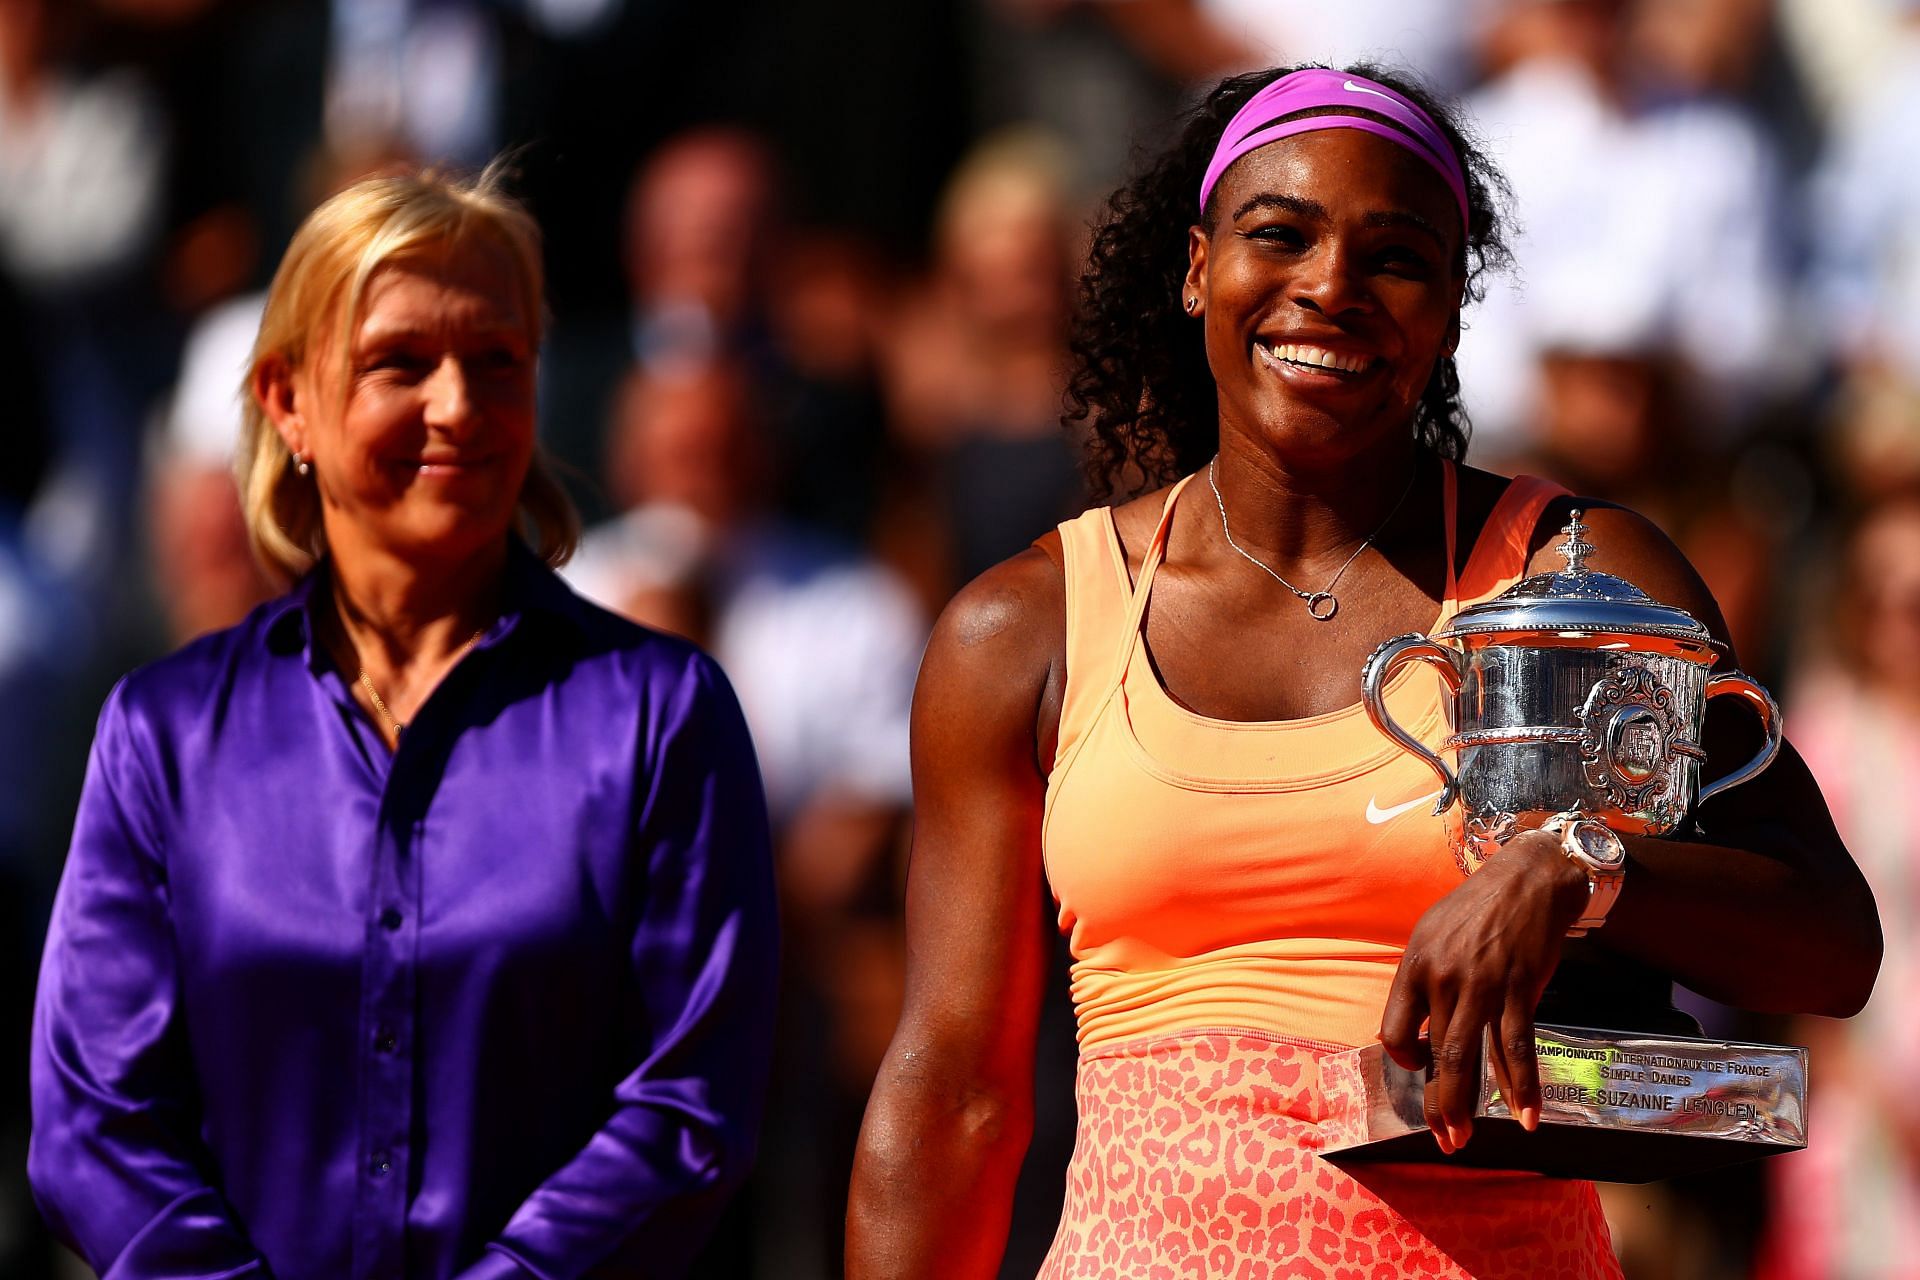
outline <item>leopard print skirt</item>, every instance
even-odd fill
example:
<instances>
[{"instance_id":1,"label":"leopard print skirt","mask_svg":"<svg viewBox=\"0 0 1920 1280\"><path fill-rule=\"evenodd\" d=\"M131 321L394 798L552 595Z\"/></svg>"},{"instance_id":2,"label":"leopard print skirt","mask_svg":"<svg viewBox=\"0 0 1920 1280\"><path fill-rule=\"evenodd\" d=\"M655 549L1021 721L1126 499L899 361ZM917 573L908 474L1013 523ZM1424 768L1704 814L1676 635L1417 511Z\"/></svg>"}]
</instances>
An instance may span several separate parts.
<instances>
[{"instance_id":1,"label":"leopard print skirt","mask_svg":"<svg viewBox=\"0 0 1920 1280\"><path fill-rule=\"evenodd\" d=\"M1593 1185L1526 1174L1426 1166L1372 1166L1349 1173L1320 1158L1318 1121L1328 1113L1317 1060L1335 1049L1235 1028L1135 1041L1082 1055L1077 1082L1079 1124L1061 1224L1038 1280L1278 1280L1282 1277L1389 1280L1410 1276L1592 1280L1620 1275Z\"/></svg>"}]
</instances>

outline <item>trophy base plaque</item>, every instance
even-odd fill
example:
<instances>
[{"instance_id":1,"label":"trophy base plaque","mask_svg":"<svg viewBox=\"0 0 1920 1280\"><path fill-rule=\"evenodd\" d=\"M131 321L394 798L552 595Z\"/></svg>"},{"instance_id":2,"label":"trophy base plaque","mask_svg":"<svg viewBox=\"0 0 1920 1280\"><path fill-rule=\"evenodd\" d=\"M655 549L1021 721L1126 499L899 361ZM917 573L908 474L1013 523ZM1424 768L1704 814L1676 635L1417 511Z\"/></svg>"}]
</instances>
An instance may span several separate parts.
<instances>
[{"instance_id":1,"label":"trophy base plaque","mask_svg":"<svg viewBox=\"0 0 1920 1280\"><path fill-rule=\"evenodd\" d=\"M1330 1114L1319 1126L1328 1143L1320 1154L1337 1164L1428 1163L1537 1172L1548 1176L1641 1184L1803 1148L1806 1143L1806 1051L1800 1048L1541 1024L1535 1030L1543 1104L1538 1131L1527 1133L1513 1116L1484 1059L1471 1139L1454 1156L1442 1154L1422 1115L1427 1073L1400 1068L1377 1044L1323 1057L1319 1065Z\"/></svg>"}]
</instances>

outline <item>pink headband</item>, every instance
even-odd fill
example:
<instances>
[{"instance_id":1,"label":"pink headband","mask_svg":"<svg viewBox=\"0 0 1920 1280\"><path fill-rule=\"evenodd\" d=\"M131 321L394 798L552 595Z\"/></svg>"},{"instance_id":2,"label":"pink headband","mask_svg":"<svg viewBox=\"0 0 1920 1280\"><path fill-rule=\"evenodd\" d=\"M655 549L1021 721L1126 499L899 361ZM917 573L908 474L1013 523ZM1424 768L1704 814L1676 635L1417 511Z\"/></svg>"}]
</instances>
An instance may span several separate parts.
<instances>
[{"instance_id":1,"label":"pink headband","mask_svg":"<svg viewBox=\"0 0 1920 1280\"><path fill-rule=\"evenodd\" d=\"M1464 173L1452 148L1428 114L1401 94L1368 78L1314 67L1284 75L1260 89L1228 122L1203 179L1199 199L1203 213L1214 186L1233 161L1262 146L1296 134L1333 128L1354 128L1393 141L1427 162L1446 180L1458 204L1464 228L1470 223ZM1284 119L1304 110L1327 107L1354 107L1383 116L1399 127L1361 116L1326 115Z\"/></svg>"}]
</instances>

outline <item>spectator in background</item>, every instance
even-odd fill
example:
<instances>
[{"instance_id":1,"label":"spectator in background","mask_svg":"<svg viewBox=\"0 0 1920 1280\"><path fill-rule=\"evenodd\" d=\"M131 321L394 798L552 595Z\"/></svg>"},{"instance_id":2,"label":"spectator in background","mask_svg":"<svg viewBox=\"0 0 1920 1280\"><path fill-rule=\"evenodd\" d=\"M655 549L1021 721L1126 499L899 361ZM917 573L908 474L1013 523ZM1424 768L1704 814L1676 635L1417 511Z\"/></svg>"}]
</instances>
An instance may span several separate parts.
<instances>
[{"instance_id":1,"label":"spectator in background","mask_svg":"<svg viewBox=\"0 0 1920 1280\"><path fill-rule=\"evenodd\" d=\"M1712 101L1734 106L1760 130L1781 169L1796 181L1811 163L1820 145L1822 123L1817 116L1816 92L1806 61L1792 44L1788 12L1794 0L1638 0L1624 16L1632 79L1642 102ZM1836 14L1854 0L1820 0ZM1788 210L1788 236L1799 234Z\"/></svg>"},{"instance_id":2,"label":"spectator in background","mask_svg":"<svg viewBox=\"0 0 1920 1280\"><path fill-rule=\"evenodd\" d=\"M1837 453L1844 479L1852 492L1871 495L1920 481L1920 166L1913 161L1920 155L1920 2L1897 0L1901 19L1888 63L1867 94L1839 120L1830 152L1811 189L1808 219L1814 228L1811 279L1830 353L1844 376Z\"/></svg>"},{"instance_id":3,"label":"spectator in background","mask_svg":"<svg viewBox=\"0 0 1920 1280\"><path fill-rule=\"evenodd\" d=\"M7 781L0 789L0 1024L16 1037L29 1018L36 953L68 816L46 800L61 793L55 755L69 735L63 712L76 696L77 670L98 644L94 624L67 583L51 571L30 525L49 469L50 426L30 316L5 272L0 270L0 386L6 387L4 426L0 426L0 708L0 773ZM0 1057L0 1276L44 1275L49 1265L48 1241L28 1200L23 1167L27 1136L25 1056L13 1050Z\"/></svg>"},{"instance_id":4,"label":"spectator in background","mask_svg":"<svg viewBox=\"0 0 1920 1280\"><path fill-rule=\"evenodd\" d=\"M896 815L907 800L906 710L926 626L904 584L848 543L783 520L768 505L771 454L753 384L732 364L633 372L621 390L609 442L608 482L628 508L620 518L590 530L568 575L581 592L639 620L683 630L710 646L739 691L757 746L776 829L791 833L818 826L872 826L890 838L890 821L852 822L851 812ZM785 891L806 901L833 902L856 896L887 840L882 837L850 861L843 850L817 863L783 865ZM828 809L841 813L829 823L816 816Z\"/></svg>"},{"instance_id":5,"label":"spectator in background","mask_svg":"<svg viewBox=\"0 0 1920 1280\"><path fill-rule=\"evenodd\" d=\"M737 127L713 125L687 131L662 146L636 172L628 200L623 252L630 293L630 358L649 372L667 373L726 361L751 381L768 456L766 501L773 512L851 540L865 539L877 505L885 433L874 381L872 319L884 292L884 271L871 251L848 238L810 233L789 225L778 165L760 137Z\"/></svg>"},{"instance_id":6,"label":"spectator in background","mask_svg":"<svg viewBox=\"0 0 1920 1280\"><path fill-rule=\"evenodd\" d=\"M1250 51L1239 69L1279 63L1313 62L1342 67L1363 61L1405 67L1435 90L1454 95L1470 85L1475 68L1474 38L1495 0L1344 0L1336 5L1317 0L1190 0L1194 8L1217 30Z\"/></svg>"},{"instance_id":7,"label":"spectator in background","mask_svg":"<svg viewBox=\"0 0 1920 1280\"><path fill-rule=\"evenodd\" d=\"M881 334L894 290L894 271L878 249L854 236L830 231L790 231L769 274L767 316L776 356L762 391L776 464L773 496L778 509L790 520L854 541L880 541L897 464L880 391Z\"/></svg>"},{"instance_id":8,"label":"spectator in background","mask_svg":"<svg viewBox=\"0 0 1920 1280\"><path fill-rule=\"evenodd\" d=\"M1090 208L1124 178L1134 147L1160 145L1182 90L1229 73L1277 63L1316 61L1339 66L1367 59L1408 67L1436 88L1455 94L1472 82L1474 35L1492 0L1107 0L1079 4L1055 0L993 0L972 5L982 133L1022 121L1038 124L1066 140L1071 166L1064 175L1074 208Z\"/></svg>"},{"instance_id":9,"label":"spectator in background","mask_svg":"<svg viewBox=\"0 0 1920 1280\"><path fill-rule=\"evenodd\" d=\"M503 49L500 6L481 0L331 0L325 121L328 144L341 154L395 146L441 161L473 165L484 162L498 147Z\"/></svg>"},{"instance_id":10,"label":"spectator in background","mask_svg":"<svg viewBox=\"0 0 1920 1280\"><path fill-rule=\"evenodd\" d=\"M1252 55L1246 47L1228 40L1199 14L1192 0L1128 0L1124 3L1064 3L1060 0L982 0L964 6L973 27L968 45L972 58L975 137L1018 125L1040 128L1061 139L1072 168L1065 176L1074 210L1092 210L1124 178L1135 147L1160 142L1187 85L1245 64Z\"/></svg>"},{"instance_id":11,"label":"spectator in background","mask_svg":"<svg viewBox=\"0 0 1920 1280\"><path fill-rule=\"evenodd\" d=\"M78 7L41 0L0 0L0 269L17 282L30 312L42 361L52 455L41 510L59 529L47 542L58 557L48 567L108 604L116 590L137 480L138 424L148 396L165 382L166 327L145 290L146 257L161 230L167 123L147 82L130 66L87 66Z\"/></svg>"},{"instance_id":12,"label":"spectator in background","mask_svg":"<svg viewBox=\"0 0 1920 1280\"><path fill-rule=\"evenodd\" d=\"M1085 498L1073 442L1061 429L1072 240L1063 184L1064 162L1057 144L1043 134L1016 130L984 140L950 179L935 220L933 265L921 288L905 301L893 325L887 349L886 390L896 436L926 462L943 515L949 585L970 580L1080 508Z\"/></svg>"},{"instance_id":13,"label":"spectator in background","mask_svg":"<svg viewBox=\"0 0 1920 1280\"><path fill-rule=\"evenodd\" d=\"M1920 489L1911 489L1869 505L1845 541L1840 558L1839 589L1816 615L1828 621L1813 638L1820 648L1793 689L1788 722L1844 837L1876 894L1887 944L1880 976L1866 1008L1846 1023L1807 1018L1795 1031L1809 1047L1819 1124L1808 1150L1770 1162L1773 1217L1762 1275L1768 1280L1825 1280L1829 1277L1908 1277L1920 1275L1920 1104L1912 1093L1911 1066L1920 1056Z\"/></svg>"},{"instance_id":14,"label":"spectator in background","mask_svg":"<svg viewBox=\"0 0 1920 1280\"><path fill-rule=\"evenodd\" d=\"M736 128L714 126L683 133L651 156L635 175L628 202L624 255L631 297L633 356L645 367L702 364L726 353L755 354L766 341L760 307L767 251L774 228L777 182L771 153L756 136Z\"/></svg>"},{"instance_id":15,"label":"spectator in background","mask_svg":"<svg viewBox=\"0 0 1920 1280\"><path fill-rule=\"evenodd\" d=\"M1878 80L1898 54L1898 29L1911 0L1775 0L1775 16L1782 44L1824 121L1830 122L1853 110L1876 92Z\"/></svg>"},{"instance_id":16,"label":"spectator in background","mask_svg":"<svg viewBox=\"0 0 1920 1280\"><path fill-rule=\"evenodd\" d=\"M1487 61L1497 74L1468 100L1489 147L1511 182L1520 225L1512 280L1491 282L1485 303L1463 338L1459 359L1481 454L1497 461L1523 452L1542 403L1536 318L1543 312L1587 307L1629 317L1705 392L1696 410L1729 425L1805 369L1782 345L1783 264L1778 235L1782 205L1772 145L1743 114L1715 98L1649 98L1633 70L1641 61L1627 40L1634 11L1657 0L1510 0L1487 34Z\"/></svg>"},{"instance_id":17,"label":"spectator in background","mask_svg":"<svg viewBox=\"0 0 1920 1280\"><path fill-rule=\"evenodd\" d=\"M140 255L158 231L165 157L165 123L149 87L130 69L80 70L61 58L62 40L77 17L72 9L42 0L0 0L0 260L31 292L65 296L119 282L140 268Z\"/></svg>"},{"instance_id":18,"label":"spectator in background","mask_svg":"<svg viewBox=\"0 0 1920 1280\"><path fill-rule=\"evenodd\" d=\"M1619 502L1649 517L1680 546L1712 591L1743 661L1764 670L1770 656L1773 569L1778 557L1777 530L1737 503L1724 440L1701 428L1700 390L1685 359L1672 350L1655 317L1619 294L1585 298L1548 289L1529 299L1530 340L1535 349L1538 406L1528 434L1505 455L1509 466L1549 476L1576 492Z\"/></svg>"},{"instance_id":19,"label":"spectator in background","mask_svg":"<svg viewBox=\"0 0 1920 1280\"><path fill-rule=\"evenodd\" d=\"M171 641L178 645L207 632L233 625L272 592L250 544L233 479L233 451L240 434L241 415L238 388L249 364L265 301L264 294L251 294L215 307L198 321L186 345L179 379L162 415L161 428L147 458L152 575Z\"/></svg>"},{"instance_id":20,"label":"spectator in background","mask_svg":"<svg viewBox=\"0 0 1920 1280\"><path fill-rule=\"evenodd\" d=\"M736 365L677 364L634 372L621 390L609 441L608 483L629 507L621 517L589 531L568 576L582 593L645 623L687 631L711 649L739 693L756 746L773 819L787 958L775 1091L758 1170L748 1189L752 1259L710 1257L701 1274L749 1274L803 1280L839 1275L839 1225L861 1107L898 1013L903 956L898 922L899 838L910 795L907 754L908 701L927 625L906 585L852 545L781 519L769 506L772 450L752 382Z\"/></svg>"}]
</instances>

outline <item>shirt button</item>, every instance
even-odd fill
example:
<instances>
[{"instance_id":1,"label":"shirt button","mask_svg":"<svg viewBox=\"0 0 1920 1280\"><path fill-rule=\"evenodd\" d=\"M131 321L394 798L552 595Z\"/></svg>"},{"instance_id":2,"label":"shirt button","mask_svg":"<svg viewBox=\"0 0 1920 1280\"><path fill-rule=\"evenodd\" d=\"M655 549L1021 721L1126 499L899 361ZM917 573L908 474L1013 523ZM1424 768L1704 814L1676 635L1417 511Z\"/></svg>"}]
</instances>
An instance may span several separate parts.
<instances>
[{"instance_id":1,"label":"shirt button","mask_svg":"<svg viewBox=\"0 0 1920 1280\"><path fill-rule=\"evenodd\" d=\"M378 1151L372 1157L370 1163L370 1173L377 1178L382 1178L389 1174L392 1168L391 1159L388 1153L384 1151Z\"/></svg>"},{"instance_id":2,"label":"shirt button","mask_svg":"<svg viewBox=\"0 0 1920 1280\"><path fill-rule=\"evenodd\" d=\"M376 1048L380 1053L387 1054L393 1053L397 1047L397 1037L391 1029L383 1027L377 1030L374 1043Z\"/></svg>"},{"instance_id":3,"label":"shirt button","mask_svg":"<svg viewBox=\"0 0 1920 1280\"><path fill-rule=\"evenodd\" d=\"M390 907L382 912L379 921L382 928L390 932L398 930L403 922L403 916L397 909Z\"/></svg>"}]
</instances>

